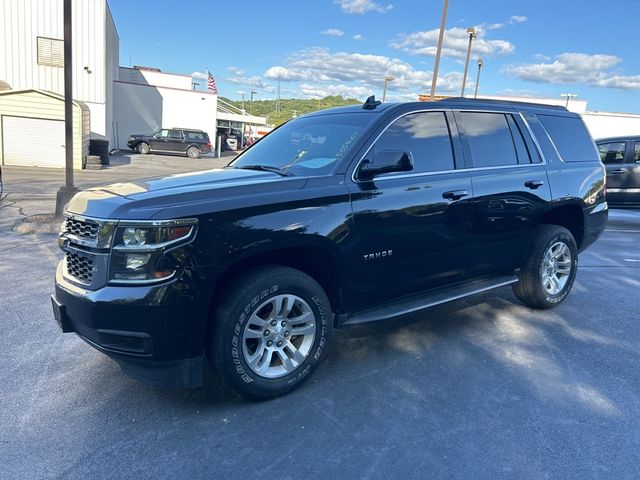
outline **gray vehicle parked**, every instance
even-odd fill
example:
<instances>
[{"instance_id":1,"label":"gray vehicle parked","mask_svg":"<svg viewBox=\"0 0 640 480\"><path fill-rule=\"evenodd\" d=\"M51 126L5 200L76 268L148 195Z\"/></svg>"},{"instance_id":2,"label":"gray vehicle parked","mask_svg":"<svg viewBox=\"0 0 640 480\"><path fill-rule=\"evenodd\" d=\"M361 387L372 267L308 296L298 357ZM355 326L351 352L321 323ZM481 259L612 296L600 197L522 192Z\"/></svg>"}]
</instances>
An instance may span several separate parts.
<instances>
[{"instance_id":1,"label":"gray vehicle parked","mask_svg":"<svg viewBox=\"0 0 640 480\"><path fill-rule=\"evenodd\" d=\"M636 136L620 137L600 139L596 141L601 160L606 166L606 194L609 205L617 207L640 207L640 135Z\"/></svg>"}]
</instances>

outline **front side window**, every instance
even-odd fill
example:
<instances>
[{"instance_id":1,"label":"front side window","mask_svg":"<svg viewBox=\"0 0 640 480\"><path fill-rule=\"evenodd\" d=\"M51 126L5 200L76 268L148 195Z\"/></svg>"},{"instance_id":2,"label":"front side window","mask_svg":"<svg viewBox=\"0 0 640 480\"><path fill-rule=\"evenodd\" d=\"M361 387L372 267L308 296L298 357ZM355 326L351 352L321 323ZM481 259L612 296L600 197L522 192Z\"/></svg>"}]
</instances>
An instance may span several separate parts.
<instances>
[{"instance_id":1,"label":"front side window","mask_svg":"<svg viewBox=\"0 0 640 480\"><path fill-rule=\"evenodd\" d=\"M413 159L414 167L412 172L417 173L453 170L455 167L449 128L444 112L420 112L406 115L399 118L389 126L376 142L370 153L375 157L376 152L389 151L404 151L410 153Z\"/></svg>"},{"instance_id":2,"label":"front side window","mask_svg":"<svg viewBox=\"0 0 640 480\"><path fill-rule=\"evenodd\" d=\"M158 131L154 134L155 139L156 138L168 138L169 136L169 130L165 129L162 129Z\"/></svg>"},{"instance_id":3,"label":"front side window","mask_svg":"<svg viewBox=\"0 0 640 480\"><path fill-rule=\"evenodd\" d=\"M346 154L368 124L374 120L374 116L366 113L331 114L302 117L290 121L271 132L238 157L229 166L235 168L245 168L259 166L276 168L293 175L319 175L329 173Z\"/></svg>"},{"instance_id":4,"label":"front side window","mask_svg":"<svg viewBox=\"0 0 640 480\"><path fill-rule=\"evenodd\" d=\"M518 156L507 117L504 113L460 112L456 114L465 153L471 156L473 168L518 165ZM530 162L523 159L523 163Z\"/></svg>"},{"instance_id":5,"label":"front side window","mask_svg":"<svg viewBox=\"0 0 640 480\"><path fill-rule=\"evenodd\" d=\"M613 143L598 144L598 150L600 157L601 161L606 164L619 163L623 163L625 154L626 146L625 142L611 142Z\"/></svg>"}]
</instances>

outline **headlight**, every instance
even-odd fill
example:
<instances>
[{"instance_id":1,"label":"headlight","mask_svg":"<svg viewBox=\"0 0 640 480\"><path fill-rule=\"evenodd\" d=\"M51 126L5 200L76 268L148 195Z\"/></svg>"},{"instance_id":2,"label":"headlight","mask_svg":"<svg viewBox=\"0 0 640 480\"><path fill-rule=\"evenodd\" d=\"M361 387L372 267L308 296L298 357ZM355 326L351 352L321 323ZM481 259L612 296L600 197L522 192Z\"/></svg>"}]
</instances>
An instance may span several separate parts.
<instances>
[{"instance_id":1,"label":"headlight","mask_svg":"<svg viewBox=\"0 0 640 480\"><path fill-rule=\"evenodd\" d=\"M116 229L110 263L109 274L109 282L114 283L146 283L169 279L175 275L177 266L168 261L164 253L191 242L195 236L197 219L185 219L144 223L126 222L120 222Z\"/></svg>"}]
</instances>

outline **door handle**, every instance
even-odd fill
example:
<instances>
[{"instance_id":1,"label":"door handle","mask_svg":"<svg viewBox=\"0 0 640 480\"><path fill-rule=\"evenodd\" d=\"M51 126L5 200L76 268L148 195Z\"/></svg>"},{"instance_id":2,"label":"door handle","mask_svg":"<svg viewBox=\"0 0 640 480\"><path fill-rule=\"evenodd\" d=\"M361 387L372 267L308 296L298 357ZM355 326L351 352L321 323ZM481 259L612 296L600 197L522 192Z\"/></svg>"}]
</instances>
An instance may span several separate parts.
<instances>
[{"instance_id":1,"label":"door handle","mask_svg":"<svg viewBox=\"0 0 640 480\"><path fill-rule=\"evenodd\" d=\"M626 174L627 172L627 170L623 169L616 169L608 172L609 174L616 175Z\"/></svg>"},{"instance_id":2,"label":"door handle","mask_svg":"<svg viewBox=\"0 0 640 480\"><path fill-rule=\"evenodd\" d=\"M524 183L525 187L529 188L530 189L536 189L544 185L544 182L541 180L529 180L531 181L527 181Z\"/></svg>"},{"instance_id":3,"label":"door handle","mask_svg":"<svg viewBox=\"0 0 640 480\"><path fill-rule=\"evenodd\" d=\"M442 196L444 199L455 200L453 201L458 200L463 197L468 196L469 194L467 190L451 190L453 191L448 191L443 193Z\"/></svg>"}]
</instances>

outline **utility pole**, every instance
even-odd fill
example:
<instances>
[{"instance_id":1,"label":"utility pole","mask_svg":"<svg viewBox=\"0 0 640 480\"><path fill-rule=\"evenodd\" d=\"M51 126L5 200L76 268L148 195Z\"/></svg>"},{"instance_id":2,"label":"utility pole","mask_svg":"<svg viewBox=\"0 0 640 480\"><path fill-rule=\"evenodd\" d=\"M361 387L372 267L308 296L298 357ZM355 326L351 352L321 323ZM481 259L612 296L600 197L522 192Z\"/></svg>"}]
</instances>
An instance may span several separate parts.
<instances>
[{"instance_id":1,"label":"utility pole","mask_svg":"<svg viewBox=\"0 0 640 480\"><path fill-rule=\"evenodd\" d=\"M244 115L245 110L244 109L244 107L245 93L243 92L241 92L242 99L241 103L242 107L241 109Z\"/></svg>"},{"instance_id":2,"label":"utility pole","mask_svg":"<svg viewBox=\"0 0 640 480\"><path fill-rule=\"evenodd\" d=\"M483 68L483 60L478 58L477 63L477 69L478 67L476 82L475 87L474 98L477 98L478 91L480 78L481 69Z\"/></svg>"},{"instance_id":3,"label":"utility pole","mask_svg":"<svg viewBox=\"0 0 640 480\"><path fill-rule=\"evenodd\" d=\"M72 0L64 0L63 6L64 38L64 101L65 123L65 185L58 190L56 197L56 206L55 215L58 219L63 215L65 206L78 191L77 187L74 186L73 155L73 87L72 52Z\"/></svg>"},{"instance_id":4,"label":"utility pole","mask_svg":"<svg viewBox=\"0 0 640 480\"><path fill-rule=\"evenodd\" d=\"M276 108L276 112L279 112L280 110L280 92L281 80L281 76L279 73L277 81L277 95Z\"/></svg>"},{"instance_id":5,"label":"utility pole","mask_svg":"<svg viewBox=\"0 0 640 480\"><path fill-rule=\"evenodd\" d=\"M396 79L396 77L390 76L385 76L384 79L384 85L382 102L385 102L386 98L387 86L388 82L392 81Z\"/></svg>"},{"instance_id":6,"label":"utility pole","mask_svg":"<svg viewBox=\"0 0 640 480\"><path fill-rule=\"evenodd\" d=\"M250 114L253 115L253 102L254 94L257 94L257 92L252 90L250 93Z\"/></svg>"},{"instance_id":7,"label":"utility pole","mask_svg":"<svg viewBox=\"0 0 640 480\"><path fill-rule=\"evenodd\" d=\"M475 28L471 27L467 29L467 34L469 35L469 39L466 59L465 66L462 83L461 92L461 97L464 97L466 83L468 71L468 67L471 53L472 43L473 39L476 37Z\"/></svg>"},{"instance_id":8,"label":"utility pole","mask_svg":"<svg viewBox=\"0 0 640 480\"><path fill-rule=\"evenodd\" d=\"M446 19L448 7L448 0L444 0L439 37L434 67L431 90L430 95L430 99L433 100L435 93L438 74L440 59L444 40L446 24Z\"/></svg>"}]
</instances>

